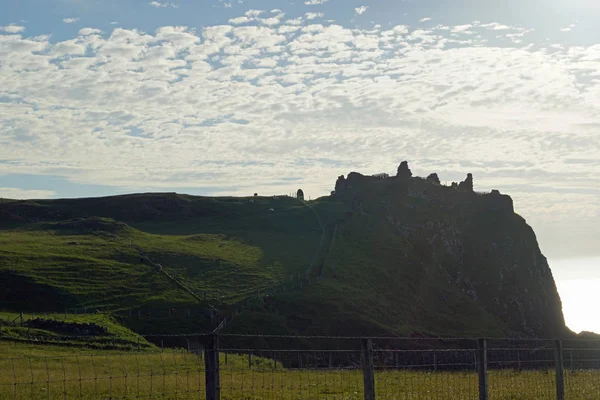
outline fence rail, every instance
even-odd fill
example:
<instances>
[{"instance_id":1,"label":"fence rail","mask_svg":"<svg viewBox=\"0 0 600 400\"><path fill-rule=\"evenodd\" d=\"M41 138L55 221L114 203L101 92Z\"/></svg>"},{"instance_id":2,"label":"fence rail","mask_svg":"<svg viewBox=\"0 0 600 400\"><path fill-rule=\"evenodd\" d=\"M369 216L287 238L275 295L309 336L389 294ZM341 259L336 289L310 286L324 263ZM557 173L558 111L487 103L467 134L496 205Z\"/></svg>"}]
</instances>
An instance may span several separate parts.
<instances>
[{"instance_id":1,"label":"fence rail","mask_svg":"<svg viewBox=\"0 0 600 400\"><path fill-rule=\"evenodd\" d=\"M457 339L259 336L226 334L215 335L153 335L146 338L155 342L167 342L169 346L159 351L103 352L92 351L70 355L52 355L41 357L0 357L0 400L19 399L204 399L210 400L331 399L367 400L382 399L443 399L494 400L527 399L588 400L600 398L600 342L579 340Z\"/></svg>"}]
</instances>

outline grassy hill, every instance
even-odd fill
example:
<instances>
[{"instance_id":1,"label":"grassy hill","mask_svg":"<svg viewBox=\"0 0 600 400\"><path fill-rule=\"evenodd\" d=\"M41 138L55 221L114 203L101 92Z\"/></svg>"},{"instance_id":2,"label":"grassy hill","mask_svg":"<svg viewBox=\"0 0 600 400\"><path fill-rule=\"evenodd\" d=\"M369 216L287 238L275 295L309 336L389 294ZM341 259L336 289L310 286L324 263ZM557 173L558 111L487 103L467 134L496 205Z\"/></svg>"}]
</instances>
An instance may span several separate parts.
<instances>
[{"instance_id":1,"label":"grassy hill","mask_svg":"<svg viewBox=\"0 0 600 400\"><path fill-rule=\"evenodd\" d=\"M288 197L272 198L207 198L168 194L145 194L93 199L6 202L1 205L0 256L0 303L2 308L15 311L60 311L67 308L98 308L116 313L139 309L159 309L206 307L210 303L220 306L233 303L261 289L276 285L306 271L319 247L322 231L314 212L297 200ZM166 272L207 302L200 302L139 256L139 248L153 261L161 264Z\"/></svg>"},{"instance_id":2,"label":"grassy hill","mask_svg":"<svg viewBox=\"0 0 600 400\"><path fill-rule=\"evenodd\" d=\"M534 233L514 211L508 195L467 193L418 179L379 179L350 174L345 188L334 195L305 203L289 197L211 198L165 193L155 193L85 199L6 201L0 204L0 308L10 311L61 311L68 308L97 308L138 332L197 332L214 327L210 309L230 318L226 330L231 332L264 333L347 334L489 336L520 335L552 336L566 333L558 296L549 268L538 248Z\"/></svg>"}]
</instances>

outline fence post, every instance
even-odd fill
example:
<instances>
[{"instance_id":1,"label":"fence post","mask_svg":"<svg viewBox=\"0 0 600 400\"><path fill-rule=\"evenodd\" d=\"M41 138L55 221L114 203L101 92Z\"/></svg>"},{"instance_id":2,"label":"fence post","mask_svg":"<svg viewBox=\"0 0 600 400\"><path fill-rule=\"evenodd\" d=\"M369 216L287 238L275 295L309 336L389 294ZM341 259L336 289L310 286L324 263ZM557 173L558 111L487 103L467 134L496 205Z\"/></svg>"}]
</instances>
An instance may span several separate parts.
<instances>
[{"instance_id":1,"label":"fence post","mask_svg":"<svg viewBox=\"0 0 600 400\"><path fill-rule=\"evenodd\" d=\"M555 351L556 373L556 384L557 400L565 400L564 376L563 357L562 340L555 340Z\"/></svg>"},{"instance_id":2,"label":"fence post","mask_svg":"<svg viewBox=\"0 0 600 400\"><path fill-rule=\"evenodd\" d=\"M210 335L205 338L205 344L204 348L205 354L205 372L206 394L206 400L220 400L220 390L219 367L218 336L216 335Z\"/></svg>"},{"instance_id":3,"label":"fence post","mask_svg":"<svg viewBox=\"0 0 600 400\"><path fill-rule=\"evenodd\" d=\"M373 348L371 339L361 339L361 358L363 371L364 393L364 400L375 400L374 370L373 369Z\"/></svg>"},{"instance_id":4,"label":"fence post","mask_svg":"<svg viewBox=\"0 0 600 400\"><path fill-rule=\"evenodd\" d=\"M138 353L141 349L140 347L141 347L140 339L138 336L137 351L138 349Z\"/></svg>"},{"instance_id":5,"label":"fence post","mask_svg":"<svg viewBox=\"0 0 600 400\"><path fill-rule=\"evenodd\" d=\"M251 369L252 364L251 357L251 353L248 353L248 368Z\"/></svg>"},{"instance_id":6,"label":"fence post","mask_svg":"<svg viewBox=\"0 0 600 400\"><path fill-rule=\"evenodd\" d=\"M477 344L477 361L479 381L479 400L488 400L488 387L487 364L487 346L486 339L478 339Z\"/></svg>"}]
</instances>

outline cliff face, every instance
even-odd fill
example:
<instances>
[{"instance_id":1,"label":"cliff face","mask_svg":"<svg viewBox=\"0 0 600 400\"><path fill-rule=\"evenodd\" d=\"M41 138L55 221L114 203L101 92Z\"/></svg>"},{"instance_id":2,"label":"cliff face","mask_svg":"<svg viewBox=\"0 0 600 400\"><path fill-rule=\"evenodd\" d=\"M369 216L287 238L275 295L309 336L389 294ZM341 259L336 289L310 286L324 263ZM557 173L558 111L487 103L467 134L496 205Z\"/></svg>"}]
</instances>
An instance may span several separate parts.
<instances>
[{"instance_id":1,"label":"cliff face","mask_svg":"<svg viewBox=\"0 0 600 400\"><path fill-rule=\"evenodd\" d=\"M352 209L339 224L337 236L340 240L324 272L341 282L346 281L353 261L347 254L355 254L358 248L370 255L371 275L363 277L374 285L384 285L373 278L381 274L381 280L397 286L396 300L404 306L414 305L400 316L409 324L435 334L470 332L480 332L492 335L555 337L567 335L560 299L546 258L541 254L534 232L519 215L514 213L512 199L495 191L489 194L460 191L416 178L377 179L353 173L341 184L333 197ZM462 326L455 326L454 321L461 321ZM370 265L363 265L367 272Z\"/></svg>"}]
</instances>

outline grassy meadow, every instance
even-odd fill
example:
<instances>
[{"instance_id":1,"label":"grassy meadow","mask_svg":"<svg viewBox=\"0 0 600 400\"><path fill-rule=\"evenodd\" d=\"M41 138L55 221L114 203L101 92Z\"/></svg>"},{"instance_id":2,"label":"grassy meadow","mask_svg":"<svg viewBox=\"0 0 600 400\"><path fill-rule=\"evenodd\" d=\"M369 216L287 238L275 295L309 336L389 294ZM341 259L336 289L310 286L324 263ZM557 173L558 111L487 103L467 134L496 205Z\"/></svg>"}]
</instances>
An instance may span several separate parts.
<instances>
[{"instance_id":1,"label":"grassy meadow","mask_svg":"<svg viewBox=\"0 0 600 400\"><path fill-rule=\"evenodd\" d=\"M205 399L204 360L195 354L179 350L140 352L102 351L89 349L46 346L41 347L0 341L0 400L35 399ZM249 365L248 356L220 353L221 398L225 400L292 399L340 399L359 400L363 398L363 378L361 369L287 369L271 359L253 356ZM375 369L376 399L478 399L478 378L476 372L427 372ZM535 371L493 370L489 372L489 399L505 400L556 399L554 371ZM566 371L566 400L594 400L600 397L600 371Z\"/></svg>"}]
</instances>

